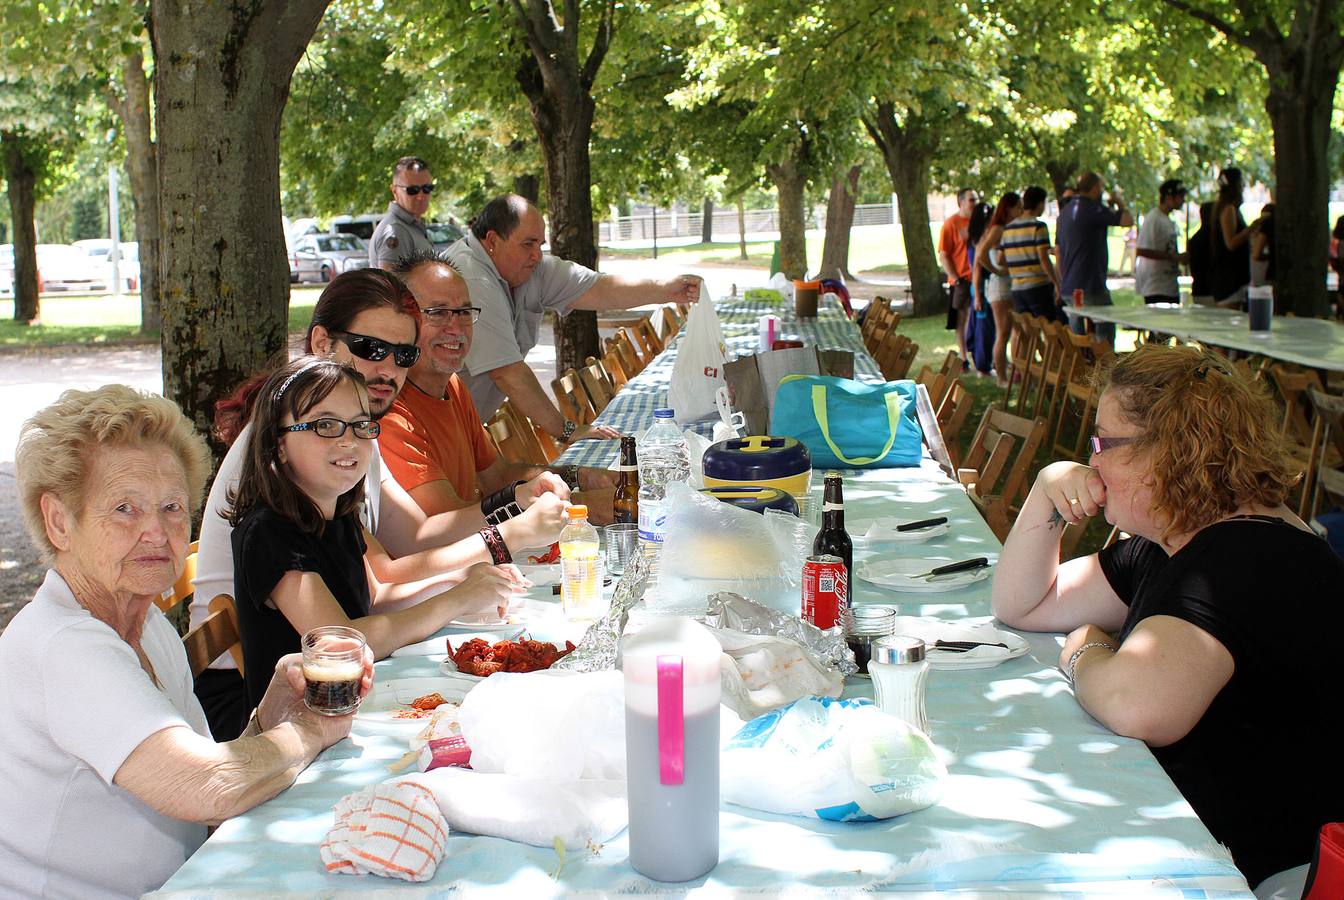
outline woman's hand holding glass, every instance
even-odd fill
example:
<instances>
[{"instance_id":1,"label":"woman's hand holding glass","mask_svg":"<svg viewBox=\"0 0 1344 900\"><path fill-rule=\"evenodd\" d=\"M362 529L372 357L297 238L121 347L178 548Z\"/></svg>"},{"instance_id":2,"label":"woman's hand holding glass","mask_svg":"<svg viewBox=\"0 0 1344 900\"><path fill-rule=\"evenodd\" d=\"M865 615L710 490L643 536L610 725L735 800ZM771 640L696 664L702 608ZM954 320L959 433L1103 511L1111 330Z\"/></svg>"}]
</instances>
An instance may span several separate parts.
<instances>
[{"instance_id":1,"label":"woman's hand holding glass","mask_svg":"<svg viewBox=\"0 0 1344 900\"><path fill-rule=\"evenodd\" d=\"M317 739L323 748L330 746L349 734L353 715L337 716L318 715L310 710L304 702L306 684L303 672L303 658L301 653L293 653L282 657L278 662L273 676L257 712L257 723L264 731L288 722ZM366 646L364 653L364 671L360 684L360 698L365 698L372 689L374 655Z\"/></svg>"}]
</instances>

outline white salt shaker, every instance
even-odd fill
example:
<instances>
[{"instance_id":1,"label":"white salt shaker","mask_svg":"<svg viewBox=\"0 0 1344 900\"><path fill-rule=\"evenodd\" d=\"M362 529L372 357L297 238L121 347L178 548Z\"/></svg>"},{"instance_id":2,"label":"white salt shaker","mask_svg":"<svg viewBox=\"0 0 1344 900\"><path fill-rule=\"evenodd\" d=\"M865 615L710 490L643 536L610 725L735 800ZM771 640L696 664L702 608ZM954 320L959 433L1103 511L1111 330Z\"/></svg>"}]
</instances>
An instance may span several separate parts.
<instances>
[{"instance_id":1,"label":"white salt shaker","mask_svg":"<svg viewBox=\"0 0 1344 900\"><path fill-rule=\"evenodd\" d=\"M929 667L924 640L906 635L891 635L872 641L872 654L868 667L874 688L876 705L885 712L901 719L928 735L929 727L925 707L925 689Z\"/></svg>"}]
</instances>

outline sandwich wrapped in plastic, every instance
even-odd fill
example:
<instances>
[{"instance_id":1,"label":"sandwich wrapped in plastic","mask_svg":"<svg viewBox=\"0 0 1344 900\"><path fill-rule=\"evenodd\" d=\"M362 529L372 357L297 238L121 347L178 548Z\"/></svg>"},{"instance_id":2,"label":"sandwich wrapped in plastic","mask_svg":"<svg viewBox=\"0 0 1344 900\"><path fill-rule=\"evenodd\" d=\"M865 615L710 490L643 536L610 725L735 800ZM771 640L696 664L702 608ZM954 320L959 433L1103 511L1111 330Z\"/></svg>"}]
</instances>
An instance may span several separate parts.
<instances>
[{"instance_id":1,"label":"sandwich wrapped in plastic","mask_svg":"<svg viewBox=\"0 0 1344 900\"><path fill-rule=\"evenodd\" d=\"M721 799L762 811L837 821L869 821L902 815L937 803L942 797L947 772L928 736L863 699L807 698L748 721L727 744L721 754Z\"/></svg>"}]
</instances>

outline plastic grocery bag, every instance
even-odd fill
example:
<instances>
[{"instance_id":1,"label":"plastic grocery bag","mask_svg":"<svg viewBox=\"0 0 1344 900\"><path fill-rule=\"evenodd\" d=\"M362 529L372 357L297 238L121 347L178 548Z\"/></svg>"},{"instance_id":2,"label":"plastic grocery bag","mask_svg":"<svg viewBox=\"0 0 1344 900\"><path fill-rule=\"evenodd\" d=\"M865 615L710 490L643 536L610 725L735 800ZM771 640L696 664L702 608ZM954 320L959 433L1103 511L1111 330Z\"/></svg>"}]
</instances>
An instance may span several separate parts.
<instances>
[{"instance_id":1,"label":"plastic grocery bag","mask_svg":"<svg viewBox=\"0 0 1344 900\"><path fill-rule=\"evenodd\" d=\"M796 640L776 635L748 634L728 628L715 628L710 630L723 649L721 660L722 703L744 718L749 719L802 698L817 695L838 698L844 686L844 675L827 667L822 660Z\"/></svg>"},{"instance_id":2,"label":"plastic grocery bag","mask_svg":"<svg viewBox=\"0 0 1344 900\"><path fill-rule=\"evenodd\" d=\"M544 670L530 673L495 673L474 687L463 700L458 719L463 737L472 750L471 765L476 771L508 774L523 778L561 782L583 779L623 780L625 776L624 689L620 671L584 673Z\"/></svg>"},{"instance_id":3,"label":"plastic grocery bag","mask_svg":"<svg viewBox=\"0 0 1344 900\"><path fill-rule=\"evenodd\" d=\"M644 598L647 605L662 612L675 611L697 616L705 614L710 595L722 591L733 591L774 609L797 613L800 602L801 558L797 555L794 531L799 520L790 515L788 524L700 493L681 482L672 482L667 488L668 533L660 555L661 572L655 598Z\"/></svg>"},{"instance_id":4,"label":"plastic grocery bag","mask_svg":"<svg viewBox=\"0 0 1344 900\"><path fill-rule=\"evenodd\" d=\"M720 324L713 303L705 298L691 307L673 366L667 404L674 410L676 421L684 424L717 415L716 391L724 385L724 366L727 361L727 352Z\"/></svg>"},{"instance_id":5,"label":"plastic grocery bag","mask_svg":"<svg viewBox=\"0 0 1344 900\"><path fill-rule=\"evenodd\" d=\"M890 818L930 806L941 799L946 771L927 735L863 699L806 698L747 722L725 746L721 756L721 796L725 801L769 812L839 821L867 821Z\"/></svg>"}]
</instances>

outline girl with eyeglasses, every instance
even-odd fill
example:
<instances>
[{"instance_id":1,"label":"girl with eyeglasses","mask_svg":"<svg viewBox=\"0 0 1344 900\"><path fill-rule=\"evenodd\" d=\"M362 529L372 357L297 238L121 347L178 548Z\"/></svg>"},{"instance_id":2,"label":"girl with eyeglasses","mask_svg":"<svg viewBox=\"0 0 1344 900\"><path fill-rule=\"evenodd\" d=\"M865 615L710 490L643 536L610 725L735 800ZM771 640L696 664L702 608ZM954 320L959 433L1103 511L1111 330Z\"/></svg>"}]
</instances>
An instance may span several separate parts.
<instances>
[{"instance_id":1,"label":"girl with eyeglasses","mask_svg":"<svg viewBox=\"0 0 1344 900\"><path fill-rule=\"evenodd\" d=\"M300 635L319 625L347 625L363 632L377 659L402 646L425 639L456 617L491 609L506 611L509 600L527 584L512 567L478 564L460 584L417 605L394 612L369 614L375 597L383 587L373 574L379 555L387 555L376 539L362 529L358 516L378 423L371 418L364 378L352 368L322 358L304 357L288 364L267 379L257 394L241 476L224 513L233 528L234 585L244 659L244 677L250 706L260 701L280 656L300 650Z\"/></svg>"}]
</instances>

